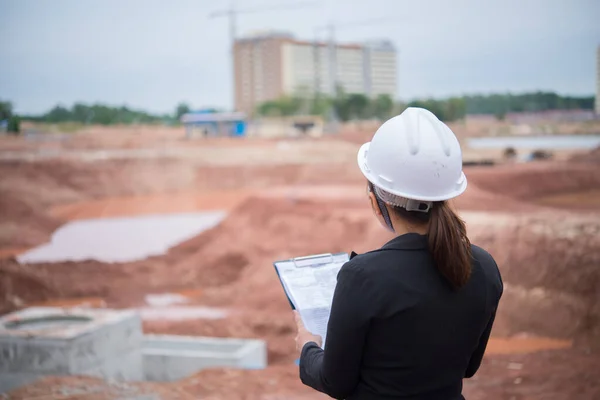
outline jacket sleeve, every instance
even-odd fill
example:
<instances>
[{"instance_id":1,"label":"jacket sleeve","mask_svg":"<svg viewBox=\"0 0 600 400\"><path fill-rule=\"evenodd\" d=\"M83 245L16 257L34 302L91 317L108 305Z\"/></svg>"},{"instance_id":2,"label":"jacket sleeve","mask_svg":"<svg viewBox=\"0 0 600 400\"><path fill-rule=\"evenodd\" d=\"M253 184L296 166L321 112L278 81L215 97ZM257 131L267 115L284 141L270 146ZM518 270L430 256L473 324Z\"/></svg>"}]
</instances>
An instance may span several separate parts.
<instances>
[{"instance_id":1,"label":"jacket sleeve","mask_svg":"<svg viewBox=\"0 0 600 400\"><path fill-rule=\"evenodd\" d=\"M480 339L478 346L471 356L468 366L465 373L465 378L469 378L473 377L479 368L481 364L489 339L494 321L495 317L495 311L494 311Z\"/></svg>"},{"instance_id":2,"label":"jacket sleeve","mask_svg":"<svg viewBox=\"0 0 600 400\"><path fill-rule=\"evenodd\" d=\"M333 299L325 346L325 350L320 349L315 343L307 343L302 350L300 362L300 378L303 383L334 398L342 399L352 394L359 381L364 343L368 331L370 318L368 314L369 293L368 282L361 275L360 271L347 264L340 271Z\"/></svg>"},{"instance_id":3,"label":"jacket sleeve","mask_svg":"<svg viewBox=\"0 0 600 400\"><path fill-rule=\"evenodd\" d=\"M495 273L493 279L493 299L491 299L491 303L492 310L490 318L480 338L478 346L471 356L468 366L465 372L465 378L470 378L474 376L480 366L489 340L497 311L498 304L502 296L504 287L499 270L494 260L492 259Z\"/></svg>"}]
</instances>

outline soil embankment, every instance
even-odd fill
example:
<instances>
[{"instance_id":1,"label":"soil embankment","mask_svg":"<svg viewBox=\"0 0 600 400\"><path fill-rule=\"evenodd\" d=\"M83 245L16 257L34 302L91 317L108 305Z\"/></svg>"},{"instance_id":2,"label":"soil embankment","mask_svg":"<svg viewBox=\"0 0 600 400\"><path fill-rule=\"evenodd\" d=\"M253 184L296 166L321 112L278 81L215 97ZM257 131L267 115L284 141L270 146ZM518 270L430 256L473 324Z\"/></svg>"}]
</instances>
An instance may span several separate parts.
<instances>
[{"instance_id":1,"label":"soil embankment","mask_svg":"<svg viewBox=\"0 0 600 400\"><path fill-rule=\"evenodd\" d=\"M273 260L323 252L350 251L363 252L381 245L390 237L374 221L364 195L364 183L353 162L236 166L208 166L194 161L173 159L139 160L0 162L0 216L0 248L28 247L44 242L58 225L66 220L134 213L166 212L218 207L231 210L228 216L220 225L171 249L166 255L131 263L106 264L93 261L52 264L19 265L12 257L0 259L0 313L49 300L54 304L72 304L74 298L91 299L109 307L140 307L146 305L145 295L172 291L188 298L187 306L217 307L227 312L225 319L147 320L144 327L147 332L264 338L268 343L270 366L266 371L206 371L181 383L182 388L205 398L264 398L264 394L285 398L315 398L313 393L300 385L292 362L297 356L293 343L294 327L289 308L272 268ZM540 199L567 193L596 193L600 188L596 163L582 161L563 163L549 162L498 167L468 168L469 190L454 203L466 219L472 241L491 251L501 268L506 288L493 335L502 340L491 343L490 356L477 379L466 385L466 394L474 398L498 399L529 396L538 400L548 393L564 393L563 398L584 398L600 388L586 384L587 380L600 377L588 371L600 371L596 349L600 335L600 241L600 204L581 207L566 200L549 204ZM502 342L513 335L528 336L530 341ZM45 385L66 385L78 378L65 378L60 382ZM520 354L554 347L554 352ZM552 337L563 341L544 341L537 336Z\"/></svg>"}]
</instances>

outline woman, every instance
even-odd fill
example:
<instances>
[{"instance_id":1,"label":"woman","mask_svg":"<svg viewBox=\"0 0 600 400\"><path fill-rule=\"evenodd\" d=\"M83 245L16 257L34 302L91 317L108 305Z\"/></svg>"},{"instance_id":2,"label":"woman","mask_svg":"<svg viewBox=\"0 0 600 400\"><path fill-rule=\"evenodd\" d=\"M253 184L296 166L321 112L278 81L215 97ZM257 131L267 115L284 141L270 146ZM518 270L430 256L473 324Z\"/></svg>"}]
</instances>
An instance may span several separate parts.
<instances>
[{"instance_id":1,"label":"woman","mask_svg":"<svg viewBox=\"0 0 600 400\"><path fill-rule=\"evenodd\" d=\"M463 221L457 216L447 202L465 191L467 183L462 167L462 158L460 146L453 132L430 112L419 108L409 108L400 115L389 120L378 129L371 142L362 146L358 155L358 164L368 183L368 194L374 214L383 226L394 232L396 237L379 249L360 255L353 255L340 271L334 295L324 351L320 338L307 331L296 313L298 327L297 346L301 351L300 376L303 383L334 398L345 399L462 399L462 379L472 377L480 365L488 340L503 287L501 277L494 259L483 249L470 244Z\"/></svg>"}]
</instances>

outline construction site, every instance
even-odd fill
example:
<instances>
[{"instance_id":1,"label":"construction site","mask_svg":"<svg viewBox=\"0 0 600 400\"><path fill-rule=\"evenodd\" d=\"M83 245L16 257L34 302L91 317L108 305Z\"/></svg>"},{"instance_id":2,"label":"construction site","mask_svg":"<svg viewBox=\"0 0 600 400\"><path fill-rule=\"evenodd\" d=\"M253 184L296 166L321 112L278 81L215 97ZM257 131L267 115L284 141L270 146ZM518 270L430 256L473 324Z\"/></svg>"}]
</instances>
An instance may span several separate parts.
<instances>
[{"instance_id":1,"label":"construction site","mask_svg":"<svg viewBox=\"0 0 600 400\"><path fill-rule=\"evenodd\" d=\"M343 257L378 249L394 237L373 215L365 178L356 162L360 146L369 141L384 121L410 107L426 109L449 126L461 145L463 171L468 181L466 192L449 203L465 222L469 241L492 254L502 275L503 293L482 364L473 378L463 380L462 394L468 400L600 400L600 46L596 51L596 76L592 77L592 41L596 47L597 31L591 2L550 7L540 4L456 6L447 2L372 3L331 1L235 5L211 12L200 2L96 4L11 4L0 18L5 34L0 106L0 399L21 400L188 400L301 400L330 398L301 383L296 342L299 330L277 266L313 256ZM448 163L436 161L434 176ZM460 338L451 327L441 334ZM595 78L596 97L587 95ZM457 171L462 163L454 150Z\"/></svg>"},{"instance_id":2,"label":"construction site","mask_svg":"<svg viewBox=\"0 0 600 400\"><path fill-rule=\"evenodd\" d=\"M274 261L303 255L340 252L365 252L379 247L391 238L373 216L365 192L366 183L355 163L359 145L370 140L377 126L347 125L340 134L297 138L214 138L186 139L184 128L143 126L87 127L76 134L0 137L0 315L42 306L84 314L124 310L138 316L145 339L163 336L248 339L264 344L264 358L253 364L197 367L163 379L133 374L126 383L75 368L36 376L3 396L12 399L112 399L116 398L191 399L309 399L326 398L301 384L296 364L295 325L289 305L272 266ZM600 399L600 153L596 150L555 150L551 159L523 162L506 159L504 149L471 149L467 139L489 135L502 124L467 120L450 125L461 142L469 187L453 204L466 221L470 241L488 250L498 262L505 283L504 293L482 367L474 379L464 381L464 395L470 399ZM168 225L161 217L193 221L191 228L171 219ZM567 135L574 127L567 123L559 128ZM180 233L167 239L169 229ZM12 354L3 346L3 358ZM136 225L139 231L125 230Z\"/></svg>"}]
</instances>

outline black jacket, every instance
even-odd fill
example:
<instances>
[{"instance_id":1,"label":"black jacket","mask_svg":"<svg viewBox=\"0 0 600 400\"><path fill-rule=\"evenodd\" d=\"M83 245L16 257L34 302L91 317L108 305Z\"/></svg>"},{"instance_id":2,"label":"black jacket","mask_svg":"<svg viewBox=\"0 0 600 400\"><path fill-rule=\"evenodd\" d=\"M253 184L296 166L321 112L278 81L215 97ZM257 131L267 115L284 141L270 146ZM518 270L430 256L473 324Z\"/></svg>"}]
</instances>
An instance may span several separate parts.
<instances>
[{"instance_id":1,"label":"black jacket","mask_svg":"<svg viewBox=\"0 0 600 400\"><path fill-rule=\"evenodd\" d=\"M497 265L489 253L476 246L472 246L473 257L472 274L468 283L458 291L453 291L447 282L437 270L427 249L427 237L413 233L397 237L378 250L354 257L340 269L334 296L324 352L316 343L307 343L302 350L300 365L300 376L303 383L337 399L462 399L462 378L473 376L479 367L486 347L499 301L503 291L503 285Z\"/></svg>"}]
</instances>

